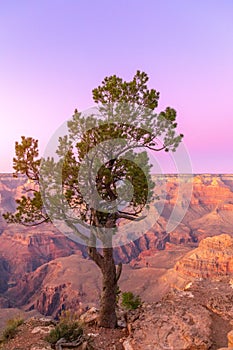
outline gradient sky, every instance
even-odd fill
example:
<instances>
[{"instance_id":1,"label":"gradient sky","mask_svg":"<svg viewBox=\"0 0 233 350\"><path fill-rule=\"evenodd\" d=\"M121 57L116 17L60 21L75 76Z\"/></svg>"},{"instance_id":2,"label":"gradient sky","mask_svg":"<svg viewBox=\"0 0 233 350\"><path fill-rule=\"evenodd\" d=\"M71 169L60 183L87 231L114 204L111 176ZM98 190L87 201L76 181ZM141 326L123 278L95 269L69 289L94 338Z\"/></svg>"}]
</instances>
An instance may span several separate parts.
<instances>
[{"instance_id":1,"label":"gradient sky","mask_svg":"<svg viewBox=\"0 0 233 350\"><path fill-rule=\"evenodd\" d=\"M32 136L39 139L42 152L51 136L61 123L70 118L76 106L81 111L93 106L91 90L99 84L105 76L116 74L127 80L132 78L137 69L147 72L150 78L149 86L157 89L161 96L158 111L169 105L177 110L179 131L185 134L184 142L189 152L194 173L233 173L233 27L233 0L227 0L91 0L0 0L0 116L1 120L0 137L0 172L12 172L12 160L14 153L14 142L20 139L21 135ZM165 163L171 161L166 157Z\"/></svg>"}]
</instances>

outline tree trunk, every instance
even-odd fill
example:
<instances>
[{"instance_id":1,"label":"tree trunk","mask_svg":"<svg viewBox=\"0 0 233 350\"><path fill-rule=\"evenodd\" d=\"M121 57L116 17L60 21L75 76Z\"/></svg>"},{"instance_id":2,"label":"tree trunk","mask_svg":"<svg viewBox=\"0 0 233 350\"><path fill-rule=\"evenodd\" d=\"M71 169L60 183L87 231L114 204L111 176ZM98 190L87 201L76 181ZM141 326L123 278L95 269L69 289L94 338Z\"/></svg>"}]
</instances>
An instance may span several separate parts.
<instances>
[{"instance_id":1,"label":"tree trunk","mask_svg":"<svg viewBox=\"0 0 233 350\"><path fill-rule=\"evenodd\" d=\"M116 302L117 284L120 277L122 268L121 262L116 269L116 268L113 256L112 240L112 236L108 235L103 235L103 246L102 254L97 250L96 245L96 237L94 233L90 237L91 242L91 246L89 246L88 251L89 256L91 257L100 269L102 273L102 290L100 304L99 326L107 328L115 328L117 325L116 306ZM115 227L115 223L116 221L114 216L110 216L106 224L106 227Z\"/></svg>"},{"instance_id":2,"label":"tree trunk","mask_svg":"<svg viewBox=\"0 0 233 350\"><path fill-rule=\"evenodd\" d=\"M100 307L99 326L109 328L114 328L117 326L116 307L116 302L117 282L116 269L113 257L113 248L103 248L103 265L101 270L103 275L102 288L102 292L101 296Z\"/></svg>"}]
</instances>

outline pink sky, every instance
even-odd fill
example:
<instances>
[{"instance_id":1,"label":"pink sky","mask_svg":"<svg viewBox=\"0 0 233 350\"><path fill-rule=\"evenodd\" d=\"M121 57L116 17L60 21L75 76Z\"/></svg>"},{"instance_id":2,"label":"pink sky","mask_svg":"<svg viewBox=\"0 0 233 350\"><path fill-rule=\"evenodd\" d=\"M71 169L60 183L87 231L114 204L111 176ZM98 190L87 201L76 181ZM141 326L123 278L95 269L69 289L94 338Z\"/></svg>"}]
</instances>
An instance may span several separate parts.
<instances>
[{"instance_id":1,"label":"pink sky","mask_svg":"<svg viewBox=\"0 0 233 350\"><path fill-rule=\"evenodd\" d=\"M58 126L70 117L76 107L81 111L93 106L91 90L98 85L105 76L116 74L127 80L131 79L137 69L147 72L150 78L149 86L157 89L161 95L158 111L169 105L177 110L179 129L185 136L184 141L189 153L194 173L233 173L232 153L233 149L233 24L233 2L229 0L220 1L214 0L126 0L112 1L106 0L94 1L86 0L14 1L0 2L0 116L1 120L0 137L0 172L11 172L15 141L20 139L21 135L31 136L39 139L42 151ZM169 156L164 171L171 171Z\"/></svg>"}]
</instances>

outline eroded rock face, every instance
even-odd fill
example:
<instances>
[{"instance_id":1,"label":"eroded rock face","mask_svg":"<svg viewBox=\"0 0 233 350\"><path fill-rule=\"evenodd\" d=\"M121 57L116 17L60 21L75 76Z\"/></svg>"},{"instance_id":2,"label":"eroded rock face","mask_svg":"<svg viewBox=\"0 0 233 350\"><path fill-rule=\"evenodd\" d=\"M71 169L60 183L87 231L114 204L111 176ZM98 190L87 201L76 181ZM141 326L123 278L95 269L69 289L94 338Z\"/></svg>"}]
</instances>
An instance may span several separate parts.
<instances>
[{"instance_id":1,"label":"eroded rock face","mask_svg":"<svg viewBox=\"0 0 233 350\"><path fill-rule=\"evenodd\" d=\"M96 305L99 299L101 284L100 273L98 269L92 261L86 260L81 256L81 252L67 257L56 259L40 267L35 271L27 274L18 282L16 286L10 289L5 294L14 304L27 310L38 310L41 314L56 317L60 314L63 309L71 309L81 313L83 312L86 306Z\"/></svg>"},{"instance_id":2,"label":"eroded rock face","mask_svg":"<svg viewBox=\"0 0 233 350\"><path fill-rule=\"evenodd\" d=\"M131 334L128 340L134 350L149 350L153 349L160 350L171 349L194 350L202 350L217 349L228 345L227 333L232 329L231 321L233 316L233 291L229 283L229 277L219 281L212 281L206 280L193 282L192 286L186 291L172 289L159 303L145 304L139 314L138 319L130 323Z\"/></svg>"},{"instance_id":3,"label":"eroded rock face","mask_svg":"<svg viewBox=\"0 0 233 350\"><path fill-rule=\"evenodd\" d=\"M4 258L0 256L0 293L4 293L8 288L8 282L10 277L9 266L7 262Z\"/></svg>"},{"instance_id":4,"label":"eroded rock face","mask_svg":"<svg viewBox=\"0 0 233 350\"><path fill-rule=\"evenodd\" d=\"M3 271L4 276L4 281L7 282L10 278L12 283L21 279L24 274L33 271L40 266L49 261L62 256L68 256L80 249L81 246L70 240L56 230L52 225L46 224L39 227L26 228L20 225L9 225L0 236L0 271ZM7 273L11 276L7 279Z\"/></svg>"},{"instance_id":5,"label":"eroded rock face","mask_svg":"<svg viewBox=\"0 0 233 350\"><path fill-rule=\"evenodd\" d=\"M202 278L216 278L221 276L225 276L233 274L233 239L230 235L223 234L219 236L211 237L207 238L200 242L199 247L186 254L181 260L177 262L175 266L175 270L181 275L189 277Z\"/></svg>"},{"instance_id":6,"label":"eroded rock face","mask_svg":"<svg viewBox=\"0 0 233 350\"><path fill-rule=\"evenodd\" d=\"M194 175L192 182L193 188L188 209L179 225L171 232L167 234L167 223L176 204L177 206L177 212L180 213L184 205L186 205L189 198L190 184L191 179L186 179L186 177L179 177L175 175L165 175L161 181L154 177L156 185L155 192L159 194L160 199L156 204L156 209L163 208L161 214L149 231L137 240L121 248L116 249L115 253L115 257L125 263L137 258L142 251L151 251L153 255L154 248L158 251L166 249L168 243L193 247L197 247L199 242L207 237L223 234L233 235L233 175ZM181 185L178 184L181 180Z\"/></svg>"},{"instance_id":7,"label":"eroded rock face","mask_svg":"<svg viewBox=\"0 0 233 350\"><path fill-rule=\"evenodd\" d=\"M67 257L58 258L42 265L34 271L27 274L13 287L4 294L13 304L26 309L37 309L42 313L48 315L57 316L62 309L67 309L71 308L79 312L83 310L87 307L98 306L101 290L101 284L102 278L100 270L93 261L84 258L77 253ZM167 251L160 252L155 251L154 259L150 256L141 261L140 267L133 267L124 264L121 277L119 281L119 286L122 291L127 291L131 290L141 295L142 299L148 302L157 301L170 288L167 282L163 282L162 277L164 273L172 268L179 257L184 255L187 250L183 248L175 253ZM145 261L148 259L150 266L146 267Z\"/></svg>"}]
</instances>

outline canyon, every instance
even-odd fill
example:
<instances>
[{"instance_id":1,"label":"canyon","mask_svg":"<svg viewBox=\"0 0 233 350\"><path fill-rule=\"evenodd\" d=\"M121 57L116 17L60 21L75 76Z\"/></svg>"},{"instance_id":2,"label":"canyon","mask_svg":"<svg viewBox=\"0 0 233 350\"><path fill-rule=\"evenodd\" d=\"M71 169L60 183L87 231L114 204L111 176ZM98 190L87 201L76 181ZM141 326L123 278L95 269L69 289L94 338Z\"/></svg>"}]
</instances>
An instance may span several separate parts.
<instances>
[{"instance_id":1,"label":"canyon","mask_svg":"<svg viewBox=\"0 0 233 350\"><path fill-rule=\"evenodd\" d=\"M212 350L218 349L223 346L227 348L228 343L227 334L232 331L233 325L233 268L232 264L233 250L233 239L230 235L222 234L222 235L206 238L201 241L198 247L187 253L180 259L176 263L173 268L167 271L162 277L161 281L170 283L171 288L159 301L155 302L146 303L139 314L137 318L132 320L131 327L131 334L128 341L132 346L132 350L153 349L159 350L170 349L178 349L189 350L193 349Z\"/></svg>"},{"instance_id":2,"label":"canyon","mask_svg":"<svg viewBox=\"0 0 233 350\"><path fill-rule=\"evenodd\" d=\"M155 327L148 334L156 334L162 349L172 349L171 345L176 337L178 342L176 346L183 346L183 349L215 349L221 345L219 340L215 340L213 324L222 322L227 332L231 327L230 323L232 310L230 304L233 299L231 280L233 273L233 175L216 175L204 174L191 176L185 175L176 175L154 176L155 192L159 197L154 207L160 214L151 227L145 234L123 246L114 248L115 263L123 262L123 270L119 285L122 291L130 290L140 295L145 304L138 321L132 322L134 333L130 339L132 346L139 350L143 338L144 349L152 340L144 336L152 323ZM80 313L93 306L98 306L101 287L100 272L94 263L88 258L85 246L69 239L50 223L34 227L25 227L20 225L6 224L0 214L0 299L1 315L7 314L10 309L13 313L22 312L30 314L36 312L48 316L57 317L63 309L70 308ZM0 174L0 212L15 211L15 199L22 195L29 184L23 177L15 178L10 174ZM207 325L202 330L202 334L198 333L198 325L194 331L193 324L200 325L202 321ZM195 337L196 348L189 347ZM161 349L157 343L155 349ZM183 338L177 335L183 333ZM173 229L169 230L169 224Z\"/></svg>"}]
</instances>

